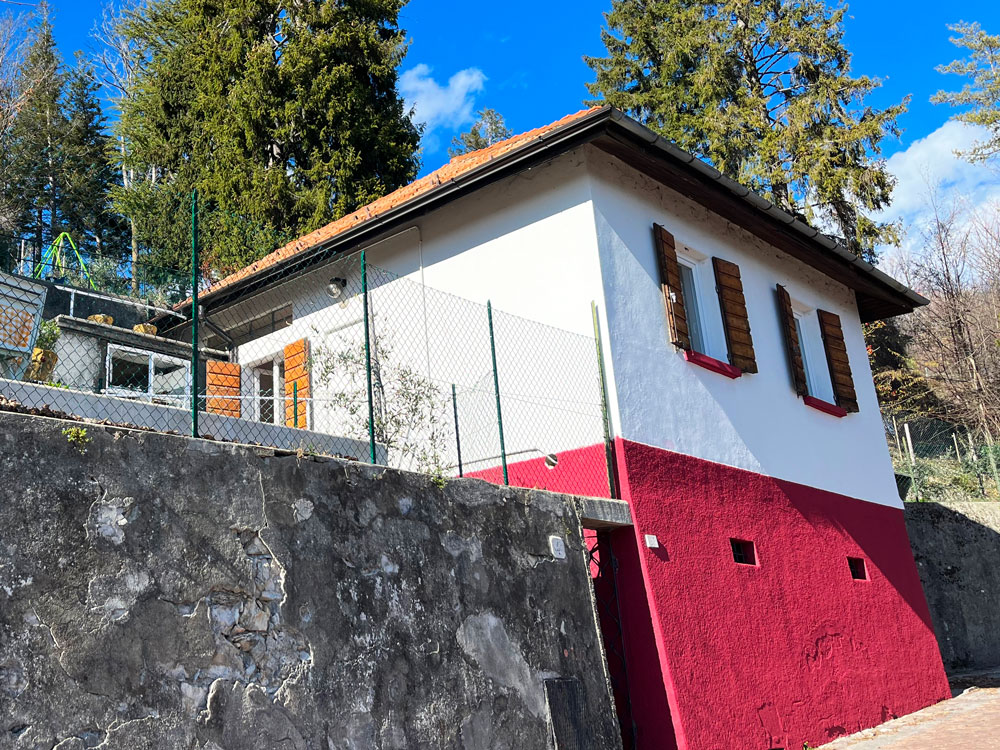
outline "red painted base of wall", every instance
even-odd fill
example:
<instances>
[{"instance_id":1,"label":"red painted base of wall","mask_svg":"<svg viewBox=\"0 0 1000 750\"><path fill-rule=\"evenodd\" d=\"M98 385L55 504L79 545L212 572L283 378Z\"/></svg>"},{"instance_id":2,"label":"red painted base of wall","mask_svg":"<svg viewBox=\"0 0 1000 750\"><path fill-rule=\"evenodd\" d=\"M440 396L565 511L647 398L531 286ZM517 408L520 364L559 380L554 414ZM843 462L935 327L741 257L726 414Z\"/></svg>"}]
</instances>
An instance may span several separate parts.
<instances>
[{"instance_id":1,"label":"red painted base of wall","mask_svg":"<svg viewBox=\"0 0 1000 750\"><path fill-rule=\"evenodd\" d=\"M610 493L606 448L604 442L591 446L557 452L557 466L549 468L542 457L510 463L508 467L509 484L516 487L533 488L578 495L608 498ZM495 466L487 469L465 473L464 477L474 477L498 484L503 484L502 466Z\"/></svg>"},{"instance_id":2,"label":"red painted base of wall","mask_svg":"<svg viewBox=\"0 0 1000 750\"><path fill-rule=\"evenodd\" d=\"M620 486L631 505L663 682L679 750L762 750L813 747L932 704L950 695L924 596L906 534L903 511L621 440L616 445ZM757 565L734 563L730 538L754 542ZM640 748L670 747L670 741L644 729L638 716ZM853 580L846 557L864 558L869 580ZM656 534L661 549L647 549L645 534ZM641 622L642 611L624 614Z\"/></svg>"}]
</instances>

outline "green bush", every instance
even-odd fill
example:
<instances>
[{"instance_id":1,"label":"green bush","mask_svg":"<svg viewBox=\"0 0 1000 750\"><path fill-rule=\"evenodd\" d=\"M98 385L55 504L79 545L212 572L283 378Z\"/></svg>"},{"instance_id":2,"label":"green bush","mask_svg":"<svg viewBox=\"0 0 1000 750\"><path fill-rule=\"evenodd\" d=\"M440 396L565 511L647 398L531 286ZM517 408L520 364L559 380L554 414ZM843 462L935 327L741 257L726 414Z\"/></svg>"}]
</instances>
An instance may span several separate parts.
<instances>
[{"instance_id":1,"label":"green bush","mask_svg":"<svg viewBox=\"0 0 1000 750\"><path fill-rule=\"evenodd\" d=\"M60 337L61 331L55 320L46 320L41 323L38 335L35 343L35 347L45 350L53 350L56 343Z\"/></svg>"}]
</instances>

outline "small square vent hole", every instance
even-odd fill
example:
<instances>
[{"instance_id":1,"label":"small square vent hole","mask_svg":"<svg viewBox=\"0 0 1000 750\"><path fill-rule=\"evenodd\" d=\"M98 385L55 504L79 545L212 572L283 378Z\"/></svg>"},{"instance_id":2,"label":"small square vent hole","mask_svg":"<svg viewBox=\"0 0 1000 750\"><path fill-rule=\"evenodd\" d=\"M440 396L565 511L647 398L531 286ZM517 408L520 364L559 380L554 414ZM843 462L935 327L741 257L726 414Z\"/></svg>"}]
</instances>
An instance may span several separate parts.
<instances>
[{"instance_id":1,"label":"small square vent hole","mask_svg":"<svg viewBox=\"0 0 1000 750\"><path fill-rule=\"evenodd\" d=\"M730 539L734 562L744 565L756 565L757 561L754 543L751 541L736 539Z\"/></svg>"},{"instance_id":2,"label":"small square vent hole","mask_svg":"<svg viewBox=\"0 0 1000 750\"><path fill-rule=\"evenodd\" d=\"M848 557L847 559L852 578L856 580L867 580L868 578L866 564L863 558Z\"/></svg>"}]
</instances>

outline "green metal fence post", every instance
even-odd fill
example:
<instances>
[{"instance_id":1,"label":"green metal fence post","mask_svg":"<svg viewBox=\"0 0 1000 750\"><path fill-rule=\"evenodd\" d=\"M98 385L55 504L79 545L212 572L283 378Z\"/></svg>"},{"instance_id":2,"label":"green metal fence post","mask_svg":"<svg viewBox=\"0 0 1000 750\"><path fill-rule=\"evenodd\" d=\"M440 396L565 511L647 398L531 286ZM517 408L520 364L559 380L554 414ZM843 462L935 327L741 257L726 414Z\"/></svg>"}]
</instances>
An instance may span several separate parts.
<instances>
[{"instance_id":1,"label":"green metal fence post","mask_svg":"<svg viewBox=\"0 0 1000 750\"><path fill-rule=\"evenodd\" d=\"M192 284L192 341L191 364L191 431L192 437L199 438L199 403L198 373L199 365L199 296L198 292L199 278L198 236L197 189L193 189L191 197L191 262Z\"/></svg>"},{"instance_id":2,"label":"green metal fence post","mask_svg":"<svg viewBox=\"0 0 1000 750\"><path fill-rule=\"evenodd\" d=\"M492 308L491 301L487 301L487 307L492 363L496 402L496 409L500 443L500 449L503 473L504 485L509 485L509 481L507 461L504 438L504 434L498 373Z\"/></svg>"},{"instance_id":3,"label":"green metal fence post","mask_svg":"<svg viewBox=\"0 0 1000 750\"><path fill-rule=\"evenodd\" d=\"M293 427L298 429L298 388L297 381L293 381Z\"/></svg>"},{"instance_id":4,"label":"green metal fence post","mask_svg":"<svg viewBox=\"0 0 1000 750\"><path fill-rule=\"evenodd\" d=\"M364 345L367 382L368 416L370 459L371 464L376 464L376 450L374 416L373 387L373 377L371 361L369 307L369 301L366 258L365 251L361 251L361 274L364 315L364 330L365 340Z\"/></svg>"},{"instance_id":5,"label":"green metal fence post","mask_svg":"<svg viewBox=\"0 0 1000 750\"><path fill-rule=\"evenodd\" d=\"M463 469L458 415L456 387L454 382L451 387L452 393L453 408L455 429L455 435L457 455L458 475L464 477Z\"/></svg>"},{"instance_id":6,"label":"green metal fence post","mask_svg":"<svg viewBox=\"0 0 1000 750\"><path fill-rule=\"evenodd\" d=\"M608 476L610 498L617 498L614 465L613 435L609 407L609 400L598 311L596 303L592 302L592 315L601 392L602 417L606 452L606 464Z\"/></svg>"}]
</instances>

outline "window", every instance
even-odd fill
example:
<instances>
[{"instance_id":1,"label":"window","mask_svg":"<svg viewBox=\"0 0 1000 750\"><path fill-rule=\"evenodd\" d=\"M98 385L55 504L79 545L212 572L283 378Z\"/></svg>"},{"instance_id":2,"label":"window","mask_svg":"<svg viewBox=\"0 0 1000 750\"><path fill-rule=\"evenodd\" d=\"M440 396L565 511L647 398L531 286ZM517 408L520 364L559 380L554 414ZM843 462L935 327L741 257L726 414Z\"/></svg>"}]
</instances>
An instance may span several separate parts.
<instances>
[{"instance_id":1,"label":"window","mask_svg":"<svg viewBox=\"0 0 1000 750\"><path fill-rule=\"evenodd\" d=\"M707 353L706 339L702 322L702 317L700 309L700 300L694 275L694 268L684 263L679 263L681 283L691 345L694 351L701 353Z\"/></svg>"},{"instance_id":2,"label":"window","mask_svg":"<svg viewBox=\"0 0 1000 750\"><path fill-rule=\"evenodd\" d=\"M284 409L283 405L284 377L284 362L280 358L273 361L267 361L252 369L254 401L255 405L255 418L261 422L271 424L280 424Z\"/></svg>"},{"instance_id":3,"label":"window","mask_svg":"<svg viewBox=\"0 0 1000 750\"><path fill-rule=\"evenodd\" d=\"M734 561L739 564L753 566L757 564L754 542L736 539L730 539L732 552Z\"/></svg>"},{"instance_id":4,"label":"window","mask_svg":"<svg viewBox=\"0 0 1000 750\"><path fill-rule=\"evenodd\" d=\"M861 558L848 557L849 570L853 579L858 580L867 580L868 578L865 560Z\"/></svg>"},{"instance_id":5,"label":"window","mask_svg":"<svg viewBox=\"0 0 1000 750\"><path fill-rule=\"evenodd\" d=\"M794 314L794 322L798 336L803 366L805 371L808 395L829 403L835 403L834 391L818 321L813 311L803 312L796 310Z\"/></svg>"},{"instance_id":6,"label":"window","mask_svg":"<svg viewBox=\"0 0 1000 750\"><path fill-rule=\"evenodd\" d=\"M185 401L190 392L190 361L144 350L109 344L106 363L106 392L115 395L140 398L168 403L179 403Z\"/></svg>"}]
</instances>

